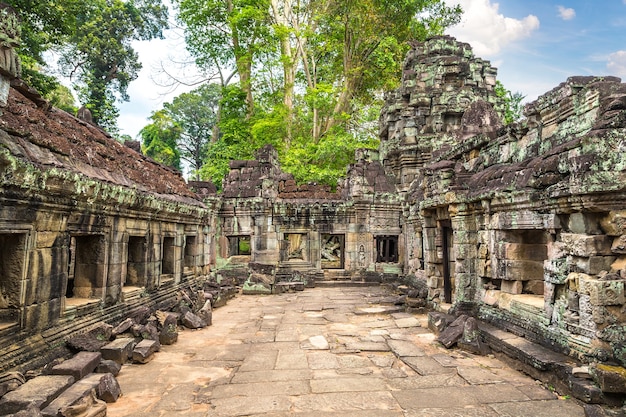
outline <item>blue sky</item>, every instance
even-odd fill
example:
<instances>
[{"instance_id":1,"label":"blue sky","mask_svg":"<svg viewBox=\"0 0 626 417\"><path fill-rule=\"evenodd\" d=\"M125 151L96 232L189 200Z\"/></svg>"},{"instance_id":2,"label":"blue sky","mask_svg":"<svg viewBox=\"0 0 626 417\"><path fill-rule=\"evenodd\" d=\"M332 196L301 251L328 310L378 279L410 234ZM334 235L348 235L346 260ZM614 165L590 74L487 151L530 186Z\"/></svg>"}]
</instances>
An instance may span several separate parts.
<instances>
[{"instance_id":1,"label":"blue sky","mask_svg":"<svg viewBox=\"0 0 626 417\"><path fill-rule=\"evenodd\" d=\"M463 22L447 32L453 36L472 45L476 55L489 60L498 68L498 78L510 91L519 91L526 96L526 101L533 101L540 95L550 90L573 75L616 75L626 80L626 0L577 0L573 1L531 0L502 0L498 2L489 0L445 0L450 4L461 4L465 11Z\"/></svg>"},{"instance_id":2,"label":"blue sky","mask_svg":"<svg viewBox=\"0 0 626 417\"><path fill-rule=\"evenodd\" d=\"M449 4L460 4L465 11L462 22L446 32L458 39L471 44L475 55L488 60L498 69L498 78L510 91L519 92L526 96L525 101L532 101L573 75L617 75L626 81L626 0L577 0L573 1L531 0L444 0ZM175 89L160 86L158 80L163 80L159 70L162 65L166 66L169 72L188 80L194 80L194 67L187 66L184 75L182 69L172 66L170 59L184 60L184 42L171 30L166 40L134 43L144 67L138 80L131 83L129 90L131 101L122 105L119 125L122 132L135 137L140 129L147 124L151 112L160 109L164 101L170 101L177 95L194 87L181 85Z\"/></svg>"}]
</instances>

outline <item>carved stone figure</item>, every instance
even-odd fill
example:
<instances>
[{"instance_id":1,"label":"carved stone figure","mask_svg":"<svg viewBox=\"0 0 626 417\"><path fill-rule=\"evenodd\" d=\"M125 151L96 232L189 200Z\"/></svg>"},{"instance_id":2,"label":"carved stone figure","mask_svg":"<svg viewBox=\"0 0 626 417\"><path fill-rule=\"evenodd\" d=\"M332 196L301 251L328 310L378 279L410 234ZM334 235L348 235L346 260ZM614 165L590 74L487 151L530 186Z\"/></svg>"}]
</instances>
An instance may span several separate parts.
<instances>
[{"instance_id":1,"label":"carved stone figure","mask_svg":"<svg viewBox=\"0 0 626 417\"><path fill-rule=\"evenodd\" d=\"M20 61L15 49L20 43L21 31L19 19L14 9L10 6L4 3L0 3L0 107L6 106L10 85L10 80L19 77L21 72Z\"/></svg>"}]
</instances>

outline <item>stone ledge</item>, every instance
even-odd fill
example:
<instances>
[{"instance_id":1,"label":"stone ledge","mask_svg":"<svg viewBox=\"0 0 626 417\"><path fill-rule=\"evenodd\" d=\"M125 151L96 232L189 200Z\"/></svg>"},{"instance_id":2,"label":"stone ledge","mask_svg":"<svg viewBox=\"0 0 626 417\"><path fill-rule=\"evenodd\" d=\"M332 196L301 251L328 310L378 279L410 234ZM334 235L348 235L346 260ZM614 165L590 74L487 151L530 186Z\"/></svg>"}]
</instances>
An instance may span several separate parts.
<instances>
[{"instance_id":1,"label":"stone ledge","mask_svg":"<svg viewBox=\"0 0 626 417\"><path fill-rule=\"evenodd\" d=\"M479 322L479 328L483 339L489 346L497 357L512 367L527 374L549 386L553 387L562 395L569 395L585 403L592 404L603 404L613 407L619 407L623 405L623 400L621 396L603 392L593 381L577 377L573 375L572 369L581 365L572 358L549 349L531 341L495 327L484 322Z\"/></svg>"}]
</instances>

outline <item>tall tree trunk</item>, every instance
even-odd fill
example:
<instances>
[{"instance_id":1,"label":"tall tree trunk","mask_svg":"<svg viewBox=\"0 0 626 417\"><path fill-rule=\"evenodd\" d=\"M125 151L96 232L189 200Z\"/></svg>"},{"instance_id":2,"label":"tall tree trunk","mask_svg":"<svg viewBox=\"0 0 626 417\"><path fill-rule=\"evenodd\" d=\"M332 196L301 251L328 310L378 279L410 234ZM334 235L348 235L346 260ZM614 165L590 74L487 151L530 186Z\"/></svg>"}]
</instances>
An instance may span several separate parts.
<instances>
[{"instance_id":1,"label":"tall tree trunk","mask_svg":"<svg viewBox=\"0 0 626 417\"><path fill-rule=\"evenodd\" d=\"M293 109L294 105L293 100L296 71L296 67L299 54L298 47L294 53L290 41L289 33L283 33L280 40L281 52L281 59L283 66L284 85L283 88L283 103L287 112L286 119L287 119L285 145L288 149L292 140L292 132L294 113ZM283 28L286 32L291 28L295 28L294 22L290 21L293 18L290 0L284 0L282 10L279 3L280 0L271 0L271 5L274 19L277 25Z\"/></svg>"},{"instance_id":2,"label":"tall tree trunk","mask_svg":"<svg viewBox=\"0 0 626 417\"><path fill-rule=\"evenodd\" d=\"M231 35L233 46L233 50L235 58L235 62L240 80L240 88L246 93L247 115L246 115L248 119L252 116L254 108L254 102L252 92L252 70L251 66L252 60L251 52L242 48L239 41L239 35L237 29L233 26L231 29ZM227 5L228 13L232 15L233 9L233 4L232 0L227 0Z\"/></svg>"}]
</instances>

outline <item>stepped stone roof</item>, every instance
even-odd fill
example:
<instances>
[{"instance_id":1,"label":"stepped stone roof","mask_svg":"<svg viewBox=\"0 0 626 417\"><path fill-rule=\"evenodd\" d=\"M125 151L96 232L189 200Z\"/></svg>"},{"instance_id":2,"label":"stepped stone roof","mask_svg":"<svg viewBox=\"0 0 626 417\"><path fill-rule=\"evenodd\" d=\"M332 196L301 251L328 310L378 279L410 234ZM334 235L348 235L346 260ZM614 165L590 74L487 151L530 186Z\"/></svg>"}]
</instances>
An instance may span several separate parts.
<instances>
[{"instance_id":1,"label":"stepped stone roof","mask_svg":"<svg viewBox=\"0 0 626 417\"><path fill-rule=\"evenodd\" d=\"M77 118L64 111L51 107L35 93L18 80L13 80L11 88L7 105L2 111L0 118L0 152L6 148L14 158L31 164L42 171L56 169L78 174L91 179L148 193L155 194L159 197L200 206L204 205L189 188L179 172L156 162L117 141L98 127ZM0 155L0 167L6 164Z\"/></svg>"}]
</instances>

